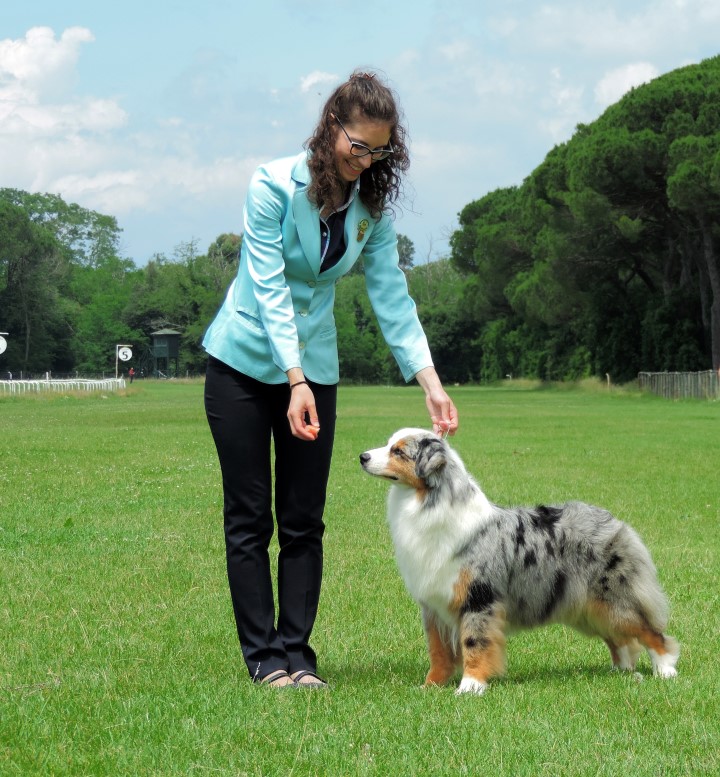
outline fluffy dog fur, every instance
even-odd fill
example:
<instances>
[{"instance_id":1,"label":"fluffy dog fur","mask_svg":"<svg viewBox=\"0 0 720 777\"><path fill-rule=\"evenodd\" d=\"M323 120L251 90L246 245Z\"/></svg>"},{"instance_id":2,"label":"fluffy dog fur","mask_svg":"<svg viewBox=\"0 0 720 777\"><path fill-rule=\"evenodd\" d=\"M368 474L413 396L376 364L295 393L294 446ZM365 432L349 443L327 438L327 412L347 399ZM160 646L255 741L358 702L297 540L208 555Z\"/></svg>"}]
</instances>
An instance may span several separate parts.
<instances>
[{"instance_id":1,"label":"fluffy dog fur","mask_svg":"<svg viewBox=\"0 0 720 777\"><path fill-rule=\"evenodd\" d=\"M461 662L463 675L457 693L484 693L490 677L505 671L505 633L551 623L562 623L604 640L610 651L614 668L633 671L643 647L648 650L655 676L674 677L680 648L673 638L665 635L668 605L648 551L634 530L603 509L579 502L569 502L563 505L505 509L492 504L466 470L460 458L443 439L423 429L402 429L392 436L386 446L361 453L359 462L367 473L393 482L388 499L388 519L399 569L410 593L421 608L431 664L424 684L439 685L448 682Z\"/></svg>"}]
</instances>

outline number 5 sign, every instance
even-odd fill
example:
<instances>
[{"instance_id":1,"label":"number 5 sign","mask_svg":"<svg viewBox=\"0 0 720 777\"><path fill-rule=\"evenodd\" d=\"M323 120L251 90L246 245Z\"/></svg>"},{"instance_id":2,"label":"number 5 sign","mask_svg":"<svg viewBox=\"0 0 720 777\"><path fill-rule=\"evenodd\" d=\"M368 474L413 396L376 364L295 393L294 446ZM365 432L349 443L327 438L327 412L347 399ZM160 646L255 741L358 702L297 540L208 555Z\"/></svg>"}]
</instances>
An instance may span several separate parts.
<instances>
[{"instance_id":1,"label":"number 5 sign","mask_svg":"<svg viewBox=\"0 0 720 777\"><path fill-rule=\"evenodd\" d=\"M118 360L125 362L129 361L132 357L132 346L128 345L118 344L116 347L116 380L118 377Z\"/></svg>"}]
</instances>

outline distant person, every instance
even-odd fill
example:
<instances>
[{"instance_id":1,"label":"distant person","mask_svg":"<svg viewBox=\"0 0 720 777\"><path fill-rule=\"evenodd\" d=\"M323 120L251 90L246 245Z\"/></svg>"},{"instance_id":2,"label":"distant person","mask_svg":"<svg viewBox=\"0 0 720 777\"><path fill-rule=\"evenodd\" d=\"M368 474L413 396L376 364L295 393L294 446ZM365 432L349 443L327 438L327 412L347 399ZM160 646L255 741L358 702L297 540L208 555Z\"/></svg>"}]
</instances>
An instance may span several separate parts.
<instances>
[{"instance_id":1,"label":"distant person","mask_svg":"<svg viewBox=\"0 0 720 777\"><path fill-rule=\"evenodd\" d=\"M135 372L133 367L130 367L128 374L130 379L130 383L132 384L134 379L135 373Z\"/></svg>"},{"instance_id":2,"label":"distant person","mask_svg":"<svg viewBox=\"0 0 720 777\"><path fill-rule=\"evenodd\" d=\"M374 74L356 72L332 93L322 110L318 124L301 154L261 165L251 179L244 211L244 232L238 274L202 343L209 354L204 401L222 472L227 569L237 629L246 666L253 681L275 687L325 687L310 640L319 602L323 562L323 518L334 437L339 366L333 311L336 281L351 269L362 253L368 293L384 336L406 381L415 378L422 388L434 431L455 433L459 415L434 369L428 344L399 263L396 234L388 208L399 196L401 175L410 166L405 132L393 92ZM274 529L271 507L274 493L280 551L278 559L278 612L276 621L268 546ZM272 485L271 437L275 452L275 481Z\"/></svg>"}]
</instances>

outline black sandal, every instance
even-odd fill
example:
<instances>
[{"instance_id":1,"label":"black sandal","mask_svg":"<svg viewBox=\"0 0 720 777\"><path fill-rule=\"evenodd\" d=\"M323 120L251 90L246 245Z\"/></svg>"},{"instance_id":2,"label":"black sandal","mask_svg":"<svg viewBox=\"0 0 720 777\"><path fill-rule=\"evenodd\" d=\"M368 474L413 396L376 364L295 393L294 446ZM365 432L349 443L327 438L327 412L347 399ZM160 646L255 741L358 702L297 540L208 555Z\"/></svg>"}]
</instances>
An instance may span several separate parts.
<instances>
[{"instance_id":1,"label":"black sandal","mask_svg":"<svg viewBox=\"0 0 720 777\"><path fill-rule=\"evenodd\" d=\"M277 689L292 688L296 688L296 683L290 676L287 671L281 669L270 673L260 680L256 682L257 684ZM281 680L284 680L286 678L291 681L280 684L276 684Z\"/></svg>"},{"instance_id":2,"label":"black sandal","mask_svg":"<svg viewBox=\"0 0 720 777\"><path fill-rule=\"evenodd\" d=\"M303 670L290 675L297 688L325 689L329 688L328 683L320 678L317 674L309 670ZM303 683L299 681L306 677L313 678L312 681Z\"/></svg>"}]
</instances>

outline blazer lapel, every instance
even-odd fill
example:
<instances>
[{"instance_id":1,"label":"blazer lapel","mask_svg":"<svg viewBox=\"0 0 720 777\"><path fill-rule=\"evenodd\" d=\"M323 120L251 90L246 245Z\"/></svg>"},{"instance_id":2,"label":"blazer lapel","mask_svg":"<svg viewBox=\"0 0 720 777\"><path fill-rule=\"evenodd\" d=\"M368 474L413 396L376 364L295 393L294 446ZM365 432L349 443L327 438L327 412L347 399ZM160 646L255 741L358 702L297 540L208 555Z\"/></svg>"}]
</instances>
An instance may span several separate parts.
<instances>
[{"instance_id":1,"label":"blazer lapel","mask_svg":"<svg viewBox=\"0 0 720 777\"><path fill-rule=\"evenodd\" d=\"M303 153L296 163L292 172L292 177L296 184L296 189L293 195L293 216L301 245L306 258L316 278L320 275L321 251L319 219L319 210L307 198L307 188L311 179L307 165L307 158ZM359 195L356 195L349 207L345 222L345 231L346 251L340 262L327 273L329 278L337 267L339 276L344 270L345 266L354 262L357 258L372 231L375 221L360 199Z\"/></svg>"},{"instance_id":2,"label":"blazer lapel","mask_svg":"<svg viewBox=\"0 0 720 777\"><path fill-rule=\"evenodd\" d=\"M319 219L319 212L316 206L311 203L307 196L307 189L310 179L306 156L302 155L293 169L292 176L297 185L293 197L293 215L299 239L305 255L316 277L319 276L321 259Z\"/></svg>"}]
</instances>

